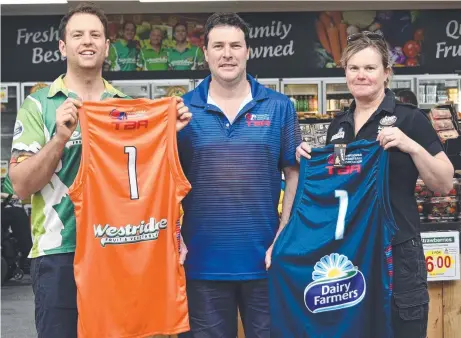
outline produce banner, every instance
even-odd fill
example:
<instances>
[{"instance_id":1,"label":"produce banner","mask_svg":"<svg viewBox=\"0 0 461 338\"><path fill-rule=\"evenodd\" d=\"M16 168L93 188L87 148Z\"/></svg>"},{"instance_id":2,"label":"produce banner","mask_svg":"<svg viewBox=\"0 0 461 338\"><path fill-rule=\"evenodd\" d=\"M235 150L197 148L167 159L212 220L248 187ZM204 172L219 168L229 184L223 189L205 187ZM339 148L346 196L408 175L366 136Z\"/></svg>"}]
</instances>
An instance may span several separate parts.
<instances>
[{"instance_id":1,"label":"produce banner","mask_svg":"<svg viewBox=\"0 0 461 338\"><path fill-rule=\"evenodd\" d=\"M423 23L419 11L347 11L343 12L322 12L317 15L315 22L315 29L317 36L317 42L315 42L315 49L318 57L321 61L318 65L325 68L340 67L340 62L342 51L346 48L348 35L354 34L365 31L371 32L380 33L384 36L391 54L391 58L395 67L412 67L421 65L423 61L421 57L423 53L424 31Z\"/></svg>"},{"instance_id":2,"label":"produce banner","mask_svg":"<svg viewBox=\"0 0 461 338\"><path fill-rule=\"evenodd\" d=\"M391 52L394 67L399 69L399 74L440 72L451 73L461 70L461 10L432 10L428 11L352 11L260 13L239 13L250 24L250 59L248 63L248 71L258 77L301 77L342 76L344 72L340 68L341 54L345 48L348 35L363 31L382 32ZM155 72L154 78L193 78L207 72L208 67L203 51L205 22L210 13L188 14L152 14L108 15L109 24L110 52L103 69L110 78L151 78L151 73ZM65 70L65 61L58 49L60 16L2 16L2 47L2 81L50 81Z\"/></svg>"}]
</instances>

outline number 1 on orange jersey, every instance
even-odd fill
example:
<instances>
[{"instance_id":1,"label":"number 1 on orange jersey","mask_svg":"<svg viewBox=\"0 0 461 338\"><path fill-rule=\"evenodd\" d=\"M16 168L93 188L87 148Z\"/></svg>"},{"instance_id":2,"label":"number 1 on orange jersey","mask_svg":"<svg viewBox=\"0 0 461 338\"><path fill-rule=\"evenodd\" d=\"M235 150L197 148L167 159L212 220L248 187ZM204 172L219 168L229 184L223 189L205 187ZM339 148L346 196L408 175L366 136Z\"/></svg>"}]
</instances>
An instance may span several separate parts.
<instances>
[{"instance_id":1,"label":"number 1 on orange jersey","mask_svg":"<svg viewBox=\"0 0 461 338\"><path fill-rule=\"evenodd\" d=\"M136 163L137 151L136 147L132 146L125 146L124 151L125 154L128 154L128 171L130 190L130 197L132 200L139 199L138 187L137 180Z\"/></svg>"}]
</instances>

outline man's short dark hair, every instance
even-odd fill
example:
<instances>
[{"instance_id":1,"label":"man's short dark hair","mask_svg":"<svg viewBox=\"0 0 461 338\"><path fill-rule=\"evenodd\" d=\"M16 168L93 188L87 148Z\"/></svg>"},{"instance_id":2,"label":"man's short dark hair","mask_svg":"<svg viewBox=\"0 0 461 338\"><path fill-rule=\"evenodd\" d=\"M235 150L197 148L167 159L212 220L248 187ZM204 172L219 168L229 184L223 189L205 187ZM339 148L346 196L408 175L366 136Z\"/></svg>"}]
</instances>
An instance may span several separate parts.
<instances>
[{"instance_id":1,"label":"man's short dark hair","mask_svg":"<svg viewBox=\"0 0 461 338\"><path fill-rule=\"evenodd\" d=\"M108 36L108 20L105 14L102 9L101 9L93 3L89 2L85 2L78 5L74 8L69 10L69 11L61 20L59 28L60 39L65 41L66 32L66 28L69 21L73 15L78 14L91 14L97 16L100 20L104 28L104 35L107 40Z\"/></svg>"},{"instance_id":2,"label":"man's short dark hair","mask_svg":"<svg viewBox=\"0 0 461 338\"><path fill-rule=\"evenodd\" d=\"M243 31L247 48L249 47L249 32L250 30L249 25L237 14L232 12L230 13L215 13L210 16L207 20L205 27L205 47L208 47L209 35L210 31L214 28L220 26L229 26L237 28Z\"/></svg>"}]
</instances>

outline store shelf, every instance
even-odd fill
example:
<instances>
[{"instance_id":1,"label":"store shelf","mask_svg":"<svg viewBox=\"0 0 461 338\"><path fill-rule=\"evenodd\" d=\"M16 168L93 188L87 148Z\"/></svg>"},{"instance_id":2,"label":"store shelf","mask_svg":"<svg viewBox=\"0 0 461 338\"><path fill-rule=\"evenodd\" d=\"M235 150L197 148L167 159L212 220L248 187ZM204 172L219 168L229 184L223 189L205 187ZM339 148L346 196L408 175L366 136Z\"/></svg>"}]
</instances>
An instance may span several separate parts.
<instances>
[{"instance_id":1,"label":"store shelf","mask_svg":"<svg viewBox=\"0 0 461 338\"><path fill-rule=\"evenodd\" d=\"M458 221L454 222L433 222L427 223L425 222L421 223L421 232L438 231L456 230L461 231L461 221Z\"/></svg>"},{"instance_id":2,"label":"store shelf","mask_svg":"<svg viewBox=\"0 0 461 338\"><path fill-rule=\"evenodd\" d=\"M298 120L300 124L306 124L323 123L328 123L332 122L333 119L329 118L330 119L324 119L311 118L307 119L300 119Z\"/></svg>"},{"instance_id":3,"label":"store shelf","mask_svg":"<svg viewBox=\"0 0 461 338\"><path fill-rule=\"evenodd\" d=\"M327 92L326 94L327 96L332 95L345 95L352 96L352 94L348 91L330 91L332 92Z\"/></svg>"}]
</instances>

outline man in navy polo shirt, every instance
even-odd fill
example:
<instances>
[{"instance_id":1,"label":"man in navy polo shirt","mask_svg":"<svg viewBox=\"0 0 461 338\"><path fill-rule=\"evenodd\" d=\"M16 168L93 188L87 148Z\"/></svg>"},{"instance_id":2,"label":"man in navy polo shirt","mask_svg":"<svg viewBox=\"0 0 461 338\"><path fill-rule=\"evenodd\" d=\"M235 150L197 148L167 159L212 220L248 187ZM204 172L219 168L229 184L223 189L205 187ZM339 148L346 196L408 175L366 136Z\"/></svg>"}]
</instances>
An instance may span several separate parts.
<instances>
[{"instance_id":1,"label":"man in navy polo shirt","mask_svg":"<svg viewBox=\"0 0 461 338\"><path fill-rule=\"evenodd\" d=\"M205 55L211 74L194 90L183 97L193 116L191 122L178 136L180 158L185 173L193 188L183 202L184 215L182 233L188 251L185 263L191 331L183 336L196 338L212 337L236 338L237 334L237 310L240 311L246 337L269 337L270 322L266 265L265 258L270 259L271 246L277 234L288 220L296 190L299 172L295 155L296 148L301 142L300 130L293 105L286 96L266 88L246 73L246 64L249 57L249 27L239 16L233 13L212 14L205 26ZM281 187L281 174L283 170L286 181L282 215L280 220L277 211Z\"/></svg>"}]
</instances>

